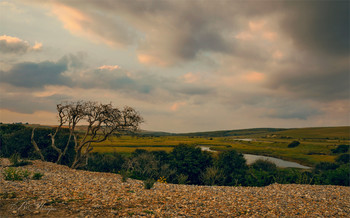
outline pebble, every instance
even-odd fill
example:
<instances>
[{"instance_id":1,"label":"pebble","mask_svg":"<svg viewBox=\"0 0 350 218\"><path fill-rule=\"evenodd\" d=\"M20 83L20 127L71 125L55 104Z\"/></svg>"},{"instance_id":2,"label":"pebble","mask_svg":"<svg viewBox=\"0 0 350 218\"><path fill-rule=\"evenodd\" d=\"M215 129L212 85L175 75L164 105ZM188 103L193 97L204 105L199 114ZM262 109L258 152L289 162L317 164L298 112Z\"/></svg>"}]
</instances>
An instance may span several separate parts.
<instances>
[{"instance_id":1,"label":"pebble","mask_svg":"<svg viewBox=\"0 0 350 218\"><path fill-rule=\"evenodd\" d=\"M0 217L6 217L20 214L26 216L71 217L130 217L134 216L163 217L262 217L347 217L350 212L350 188L339 186L300 185L294 184L274 184L264 187L238 187L183 185L156 183L151 190L144 189L142 181L130 179L123 183L119 174L93 172L71 169L66 166L35 160L32 165L18 167L33 172L39 172L44 174L41 180L15 181L6 181L0 173L0 193L16 193L16 198L0 200ZM0 158L0 172L10 164L7 159Z\"/></svg>"}]
</instances>

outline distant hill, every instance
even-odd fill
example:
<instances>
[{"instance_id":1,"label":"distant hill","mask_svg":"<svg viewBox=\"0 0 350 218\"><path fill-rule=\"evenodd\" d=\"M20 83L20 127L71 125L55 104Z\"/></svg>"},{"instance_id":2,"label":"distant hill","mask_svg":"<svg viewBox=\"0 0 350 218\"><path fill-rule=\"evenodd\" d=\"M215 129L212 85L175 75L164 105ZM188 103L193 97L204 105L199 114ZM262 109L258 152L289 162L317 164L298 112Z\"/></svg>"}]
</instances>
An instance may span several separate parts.
<instances>
[{"instance_id":1,"label":"distant hill","mask_svg":"<svg viewBox=\"0 0 350 218\"><path fill-rule=\"evenodd\" d=\"M319 139L341 139L350 140L350 126L342 126L340 127L318 127L296 128L258 128L244 129L232 130L210 131L203 132L181 133L173 133L158 131L152 131L142 130L136 135L145 136L152 136L156 137L167 136L181 136L204 137L232 137L237 136L241 137L246 136L253 137L266 137L289 138ZM44 128L52 128L57 127L53 125L27 124L22 124L29 127ZM76 130L81 131L85 131L86 126L82 125L76 127Z\"/></svg>"},{"instance_id":2,"label":"distant hill","mask_svg":"<svg viewBox=\"0 0 350 218\"><path fill-rule=\"evenodd\" d=\"M235 130L212 131L204 132L184 133L175 135L182 136L186 136L209 137L223 137L242 136L267 137L265 136L272 137L299 138L312 139L350 139L350 126L345 126L341 127L319 127L297 128L258 128Z\"/></svg>"},{"instance_id":3,"label":"distant hill","mask_svg":"<svg viewBox=\"0 0 350 218\"><path fill-rule=\"evenodd\" d=\"M253 128L251 129L229 130L217 131L199 132L189 133L185 133L177 134L175 135L184 136L192 136L211 137L221 137L236 136L255 135L264 135L269 134L280 131L285 130L287 129L279 128Z\"/></svg>"}]
</instances>

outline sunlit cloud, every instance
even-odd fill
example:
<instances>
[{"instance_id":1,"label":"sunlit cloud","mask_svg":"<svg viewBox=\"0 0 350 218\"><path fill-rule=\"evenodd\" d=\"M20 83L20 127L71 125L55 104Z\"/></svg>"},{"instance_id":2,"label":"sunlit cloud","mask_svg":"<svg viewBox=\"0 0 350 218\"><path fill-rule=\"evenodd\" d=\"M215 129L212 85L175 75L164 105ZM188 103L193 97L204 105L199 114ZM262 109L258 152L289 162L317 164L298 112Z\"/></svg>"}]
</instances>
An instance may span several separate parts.
<instances>
[{"instance_id":1,"label":"sunlit cloud","mask_svg":"<svg viewBox=\"0 0 350 218\"><path fill-rule=\"evenodd\" d=\"M348 2L338 1L251 1L221 1L201 0L176 1L166 0L124 1L49 0L45 1L24 1L0 2L3 20L1 28L0 47L0 86L1 110L15 122L19 118L37 122L32 116L42 116L49 121L43 111L54 113L56 104L62 101L89 100L133 106L145 116L147 129L173 132L258 127L294 127L320 125L348 125L348 111L349 88L348 83L349 37ZM10 118L1 117L1 122L10 122Z\"/></svg>"},{"instance_id":2,"label":"sunlit cloud","mask_svg":"<svg viewBox=\"0 0 350 218\"><path fill-rule=\"evenodd\" d=\"M245 80L249 82L260 82L264 80L265 79L265 75L263 73L257 72L249 72L247 73L242 76L244 80Z\"/></svg>"},{"instance_id":3,"label":"sunlit cloud","mask_svg":"<svg viewBox=\"0 0 350 218\"><path fill-rule=\"evenodd\" d=\"M116 65L105 65L98 67L98 69L103 70L111 70L109 71L115 70L120 68L120 66Z\"/></svg>"},{"instance_id":4,"label":"sunlit cloud","mask_svg":"<svg viewBox=\"0 0 350 218\"><path fill-rule=\"evenodd\" d=\"M166 66L170 64L166 62L159 57L147 54L139 54L138 57L139 62L143 64L152 64L160 66Z\"/></svg>"},{"instance_id":5,"label":"sunlit cloud","mask_svg":"<svg viewBox=\"0 0 350 218\"><path fill-rule=\"evenodd\" d=\"M171 108L170 106L171 111L175 111L179 110L179 108L184 106L188 103L184 102L177 102L173 104L172 104Z\"/></svg>"},{"instance_id":6,"label":"sunlit cloud","mask_svg":"<svg viewBox=\"0 0 350 218\"><path fill-rule=\"evenodd\" d=\"M0 53L18 54L22 54L31 51L38 51L42 49L42 43L35 42L35 46L31 46L28 42L17 37L10 36L6 35L2 35L1 37L0 35Z\"/></svg>"}]
</instances>

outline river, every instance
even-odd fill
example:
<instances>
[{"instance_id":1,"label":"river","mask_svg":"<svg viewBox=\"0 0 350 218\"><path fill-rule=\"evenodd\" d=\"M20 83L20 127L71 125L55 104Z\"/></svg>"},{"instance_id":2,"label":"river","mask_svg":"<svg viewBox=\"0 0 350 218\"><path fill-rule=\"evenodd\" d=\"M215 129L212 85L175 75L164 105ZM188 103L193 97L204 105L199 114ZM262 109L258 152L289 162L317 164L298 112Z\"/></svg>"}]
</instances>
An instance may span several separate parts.
<instances>
[{"instance_id":1,"label":"river","mask_svg":"<svg viewBox=\"0 0 350 218\"><path fill-rule=\"evenodd\" d=\"M290 161L286 161L278 158L271 157L259 155L245 154L243 154L243 155L246 160L248 165L254 163L255 161L259 159L271 161L271 162L276 164L277 167L284 168L288 168L290 167L304 169L311 169L310 167L302 165L298 163ZM200 146L201 150L204 151L217 152L212 150L207 146Z\"/></svg>"}]
</instances>

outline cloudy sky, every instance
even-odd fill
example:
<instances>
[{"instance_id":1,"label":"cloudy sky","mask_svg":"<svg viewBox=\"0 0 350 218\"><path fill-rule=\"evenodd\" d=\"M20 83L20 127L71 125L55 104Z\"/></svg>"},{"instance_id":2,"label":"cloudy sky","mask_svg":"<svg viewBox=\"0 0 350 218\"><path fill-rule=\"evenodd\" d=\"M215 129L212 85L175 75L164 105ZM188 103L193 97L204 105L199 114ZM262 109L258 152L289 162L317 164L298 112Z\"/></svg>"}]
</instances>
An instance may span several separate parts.
<instances>
[{"instance_id":1,"label":"cloudy sky","mask_svg":"<svg viewBox=\"0 0 350 218\"><path fill-rule=\"evenodd\" d=\"M186 132L264 127L349 126L349 1L322 1L304 0L292 1L178 0L27 0L0 0L0 121L5 123L22 122L49 124L57 124L55 109L57 104L63 101L87 100L113 104L119 107L126 105L133 107L145 118L142 129L175 132Z\"/></svg>"}]
</instances>

